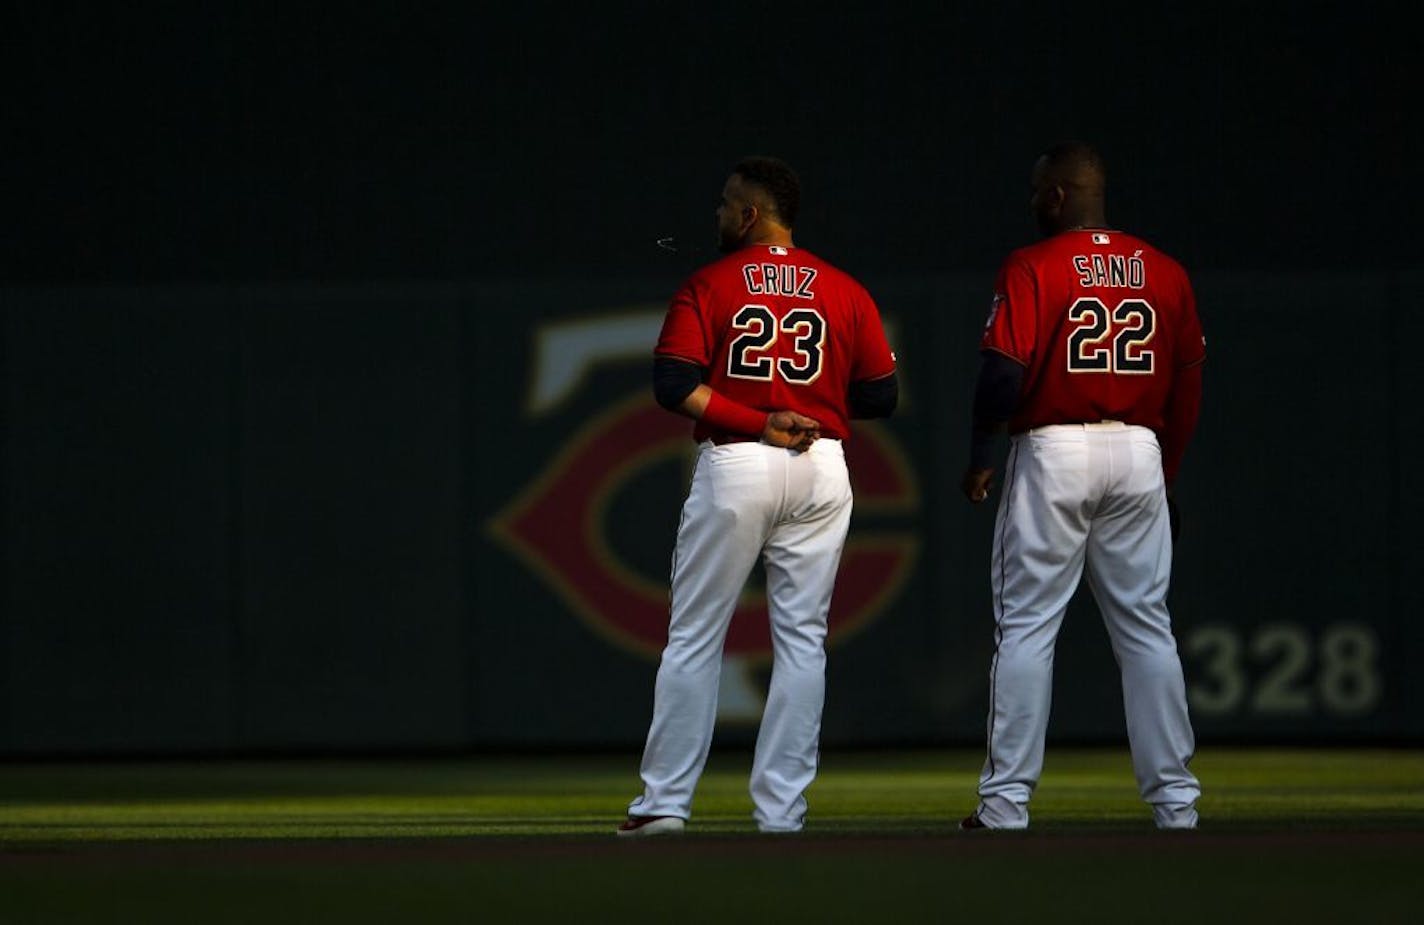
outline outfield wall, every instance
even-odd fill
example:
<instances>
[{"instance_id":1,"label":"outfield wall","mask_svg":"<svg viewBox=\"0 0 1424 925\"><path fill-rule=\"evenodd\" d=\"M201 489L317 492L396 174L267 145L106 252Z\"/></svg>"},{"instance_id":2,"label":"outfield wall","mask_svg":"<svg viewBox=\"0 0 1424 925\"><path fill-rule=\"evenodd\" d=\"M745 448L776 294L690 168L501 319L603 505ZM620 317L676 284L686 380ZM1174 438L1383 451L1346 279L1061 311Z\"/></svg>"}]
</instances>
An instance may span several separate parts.
<instances>
[{"instance_id":1,"label":"outfield wall","mask_svg":"<svg viewBox=\"0 0 1424 925\"><path fill-rule=\"evenodd\" d=\"M33 755L637 745L645 733L666 606L666 572L692 448L686 424L650 401L648 354L675 271L633 279L415 285L10 290L3 295L3 612L0 616L0 753ZM1204 417L1178 487L1185 522L1171 599L1201 739L1364 741L1424 740L1424 693L1413 669L1421 653L1421 493L1420 366L1408 350L1424 340L1424 274L1200 274L1196 280L1209 346ZM825 743L978 743L984 724L991 636L987 575L992 508L971 508L956 492L965 457L966 416L990 280L957 276L865 279L881 303L902 366L903 406L892 422L859 425L850 449L858 506L833 610ZM1062 741L1123 737L1117 673L1091 601L1079 597L1061 635L1051 735ZM730 637L719 742L749 741L765 687L767 640L756 594L746 596Z\"/></svg>"}]
</instances>

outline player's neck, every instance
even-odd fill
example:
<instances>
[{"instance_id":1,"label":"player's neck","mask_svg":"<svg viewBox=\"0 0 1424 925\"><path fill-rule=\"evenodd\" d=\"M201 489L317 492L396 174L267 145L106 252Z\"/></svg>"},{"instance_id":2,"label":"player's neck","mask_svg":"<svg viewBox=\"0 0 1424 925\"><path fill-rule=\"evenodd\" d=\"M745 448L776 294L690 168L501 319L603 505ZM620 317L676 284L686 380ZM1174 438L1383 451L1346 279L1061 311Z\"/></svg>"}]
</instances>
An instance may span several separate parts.
<instances>
[{"instance_id":1,"label":"player's neck","mask_svg":"<svg viewBox=\"0 0 1424 925\"><path fill-rule=\"evenodd\" d=\"M772 246L795 247L791 230L777 224L763 222L757 224L748 234L745 242L747 246L759 245Z\"/></svg>"},{"instance_id":2,"label":"player's neck","mask_svg":"<svg viewBox=\"0 0 1424 925\"><path fill-rule=\"evenodd\" d=\"M1092 211L1079 214L1063 221L1060 231L1104 230L1110 227L1107 222L1104 213L1097 211Z\"/></svg>"}]
</instances>

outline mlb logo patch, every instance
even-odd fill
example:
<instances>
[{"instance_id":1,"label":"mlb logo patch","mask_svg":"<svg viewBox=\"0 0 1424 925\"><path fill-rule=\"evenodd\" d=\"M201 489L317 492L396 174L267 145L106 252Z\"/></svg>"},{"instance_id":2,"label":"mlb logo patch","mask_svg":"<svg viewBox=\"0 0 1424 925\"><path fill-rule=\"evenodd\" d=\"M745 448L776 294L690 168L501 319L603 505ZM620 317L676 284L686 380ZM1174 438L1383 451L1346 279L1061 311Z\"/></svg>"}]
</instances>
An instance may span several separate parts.
<instances>
[{"instance_id":1,"label":"mlb logo patch","mask_svg":"<svg viewBox=\"0 0 1424 925\"><path fill-rule=\"evenodd\" d=\"M786 248L779 246L770 246L770 253L773 255L784 256L788 254L788 252Z\"/></svg>"},{"instance_id":2,"label":"mlb logo patch","mask_svg":"<svg viewBox=\"0 0 1424 925\"><path fill-rule=\"evenodd\" d=\"M1104 233L1094 233L1092 237L1093 244L1107 244L1111 242L1108 235Z\"/></svg>"}]
</instances>

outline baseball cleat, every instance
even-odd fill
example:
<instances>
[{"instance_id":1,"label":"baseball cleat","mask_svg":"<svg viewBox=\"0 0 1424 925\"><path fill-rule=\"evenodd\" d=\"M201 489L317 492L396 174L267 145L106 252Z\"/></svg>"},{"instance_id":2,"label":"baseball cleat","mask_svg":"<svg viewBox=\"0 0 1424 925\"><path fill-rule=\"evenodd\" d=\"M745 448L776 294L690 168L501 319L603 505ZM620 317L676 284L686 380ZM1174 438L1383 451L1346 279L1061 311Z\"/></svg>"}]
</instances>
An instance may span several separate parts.
<instances>
[{"instance_id":1,"label":"baseball cleat","mask_svg":"<svg viewBox=\"0 0 1424 925\"><path fill-rule=\"evenodd\" d=\"M976 811L963 819L959 824L959 829L964 830L976 830L989 828L979 817Z\"/></svg>"},{"instance_id":2,"label":"baseball cleat","mask_svg":"<svg viewBox=\"0 0 1424 925\"><path fill-rule=\"evenodd\" d=\"M643 837L682 834L685 824L682 818L671 816L630 816L617 829L616 834L620 837Z\"/></svg>"}]
</instances>

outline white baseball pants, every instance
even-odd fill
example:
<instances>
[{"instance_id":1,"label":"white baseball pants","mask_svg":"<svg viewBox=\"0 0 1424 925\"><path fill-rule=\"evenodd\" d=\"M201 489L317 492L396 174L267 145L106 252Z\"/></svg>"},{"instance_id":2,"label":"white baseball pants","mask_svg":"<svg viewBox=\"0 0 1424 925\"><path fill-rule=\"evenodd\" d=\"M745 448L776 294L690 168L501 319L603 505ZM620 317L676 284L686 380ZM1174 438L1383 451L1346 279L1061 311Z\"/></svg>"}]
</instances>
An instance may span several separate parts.
<instances>
[{"instance_id":1,"label":"white baseball pants","mask_svg":"<svg viewBox=\"0 0 1424 925\"><path fill-rule=\"evenodd\" d=\"M724 641L739 596L759 556L766 572L773 660L768 696L756 743L750 785L756 823L762 831L800 831L807 806L804 793L816 774L825 683L825 638L834 582L852 511L852 494L841 442L822 437L804 454L754 442L701 445L679 529L673 558L669 636L657 674L653 714L640 770L645 792L629 804L630 815L690 817L695 786L703 771L713 735Z\"/></svg>"},{"instance_id":2,"label":"white baseball pants","mask_svg":"<svg viewBox=\"0 0 1424 925\"><path fill-rule=\"evenodd\" d=\"M1161 828L1194 828L1200 784L1187 767L1194 749L1183 674L1167 608L1172 549L1159 446L1151 429L1114 423L1041 427L1012 438L996 525L991 573L997 644L992 664L987 758L979 781L980 819L991 827L1022 828L1028 825L1028 803L1041 774L1050 708L1054 647L1063 616L1084 571L1101 612L1121 674L1127 733L1139 792Z\"/></svg>"}]
</instances>

